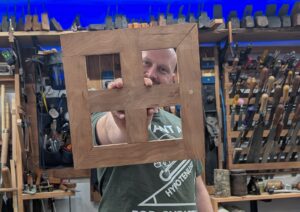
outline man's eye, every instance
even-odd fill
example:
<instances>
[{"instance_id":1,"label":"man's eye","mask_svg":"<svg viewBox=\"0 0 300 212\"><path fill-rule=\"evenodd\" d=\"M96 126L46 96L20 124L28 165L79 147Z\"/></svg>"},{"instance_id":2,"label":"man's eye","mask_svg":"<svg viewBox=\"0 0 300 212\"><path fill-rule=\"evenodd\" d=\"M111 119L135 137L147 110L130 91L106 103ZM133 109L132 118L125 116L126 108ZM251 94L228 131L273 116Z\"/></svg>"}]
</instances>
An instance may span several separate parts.
<instances>
[{"instance_id":1,"label":"man's eye","mask_svg":"<svg viewBox=\"0 0 300 212\"><path fill-rule=\"evenodd\" d=\"M152 64L148 61L143 61L143 66L150 66Z\"/></svg>"},{"instance_id":2,"label":"man's eye","mask_svg":"<svg viewBox=\"0 0 300 212\"><path fill-rule=\"evenodd\" d=\"M164 68L159 68L159 72L162 74L168 74L168 70Z\"/></svg>"}]
</instances>

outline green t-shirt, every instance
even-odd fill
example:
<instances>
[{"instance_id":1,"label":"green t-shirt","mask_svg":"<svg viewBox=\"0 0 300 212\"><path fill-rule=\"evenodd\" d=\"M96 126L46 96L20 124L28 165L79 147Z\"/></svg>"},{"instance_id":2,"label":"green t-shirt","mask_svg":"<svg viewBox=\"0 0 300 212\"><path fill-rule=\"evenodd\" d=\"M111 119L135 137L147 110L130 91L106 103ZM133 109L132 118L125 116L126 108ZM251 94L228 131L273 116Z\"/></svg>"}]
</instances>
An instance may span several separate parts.
<instances>
[{"instance_id":1,"label":"green t-shirt","mask_svg":"<svg viewBox=\"0 0 300 212\"><path fill-rule=\"evenodd\" d=\"M197 211L195 200L195 178L201 174L201 165L199 161L189 160L184 160L180 161L168 161L137 165L132 165L104 168L97 169L99 184L102 195L102 199L99 207L99 211L104 212L192 212ZM153 118L152 122L149 128L149 140L153 140L173 138L178 138L181 134L181 123L179 118L161 109ZM97 121L101 116L101 114L94 114L93 119L93 126L95 127Z\"/></svg>"}]
</instances>

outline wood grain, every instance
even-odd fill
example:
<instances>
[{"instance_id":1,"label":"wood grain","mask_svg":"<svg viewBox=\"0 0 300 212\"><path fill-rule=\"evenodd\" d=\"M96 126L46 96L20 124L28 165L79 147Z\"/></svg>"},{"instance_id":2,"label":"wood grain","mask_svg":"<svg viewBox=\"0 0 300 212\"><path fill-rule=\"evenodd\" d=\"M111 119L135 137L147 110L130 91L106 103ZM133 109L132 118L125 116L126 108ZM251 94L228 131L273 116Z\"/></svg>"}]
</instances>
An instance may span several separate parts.
<instances>
[{"instance_id":1,"label":"wood grain","mask_svg":"<svg viewBox=\"0 0 300 212\"><path fill-rule=\"evenodd\" d=\"M201 90L199 75L200 71L198 41L198 30L196 24L186 24L142 29L126 29L109 31L69 34L61 36L68 103L70 117L71 133L75 168L89 168L146 163L163 160L175 160L191 158L199 158L204 165L204 132ZM178 68L180 84L160 85L149 88L144 87L141 56L141 50L171 48L177 48ZM147 130L146 107L173 105L180 103L182 107L183 139L146 142L148 135ZM87 68L91 66L86 58L92 55L111 54L119 52L124 86L121 90L88 91ZM97 111L112 111L114 110L125 110L126 116L127 143L92 147L92 135L90 114Z\"/></svg>"}]
</instances>

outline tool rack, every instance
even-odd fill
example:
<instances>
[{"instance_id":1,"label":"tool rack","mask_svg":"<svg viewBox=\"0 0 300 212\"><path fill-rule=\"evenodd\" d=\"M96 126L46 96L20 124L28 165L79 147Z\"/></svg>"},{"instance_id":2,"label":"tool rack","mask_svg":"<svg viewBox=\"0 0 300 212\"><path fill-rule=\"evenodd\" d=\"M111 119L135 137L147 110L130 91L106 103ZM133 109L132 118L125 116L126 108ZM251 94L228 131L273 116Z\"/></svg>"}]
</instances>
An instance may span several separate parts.
<instances>
[{"instance_id":1,"label":"tool rack","mask_svg":"<svg viewBox=\"0 0 300 212\"><path fill-rule=\"evenodd\" d=\"M226 98L227 130L228 140L228 151L227 164L229 169L245 169L251 171L263 170L290 169L300 168L300 162L298 161L276 162L268 160L268 162L264 163L259 162L255 163L250 163L246 161L246 156L249 151L249 146L247 146L242 143L241 145L242 149L235 147L235 143L239 136L240 132L236 126L240 116L240 112L244 113L243 121L245 117L245 111L248 107L247 103L249 98L247 98L249 91L246 87L242 87L242 93L239 97L244 99L245 103L241 111L240 106L236 105L234 117L235 128L231 130L231 120L233 108L233 101L234 95L231 94L232 82L228 77L235 71L232 66L224 65L224 87ZM300 151L298 144L295 149L291 150L291 145L287 144L286 148L282 151L278 145L275 147L271 146L274 148L273 154L278 155L279 153L283 155L291 151L296 153ZM257 83L259 83L258 75L259 76L258 70L252 70L252 74L247 69L248 77L257 77ZM265 127L263 134L263 140L266 141L268 136L270 132L270 127ZM253 128L252 126L244 141L247 143L252 135L253 133ZM268 100L269 109L273 100L274 90L273 88ZM280 136L282 140L289 130L286 126L281 132ZM264 148L263 150L264 143L261 141L253 141L254 142L260 142L260 157L262 157ZM244 158L234 162L234 158L236 154L241 154ZM258 121L260 115L256 112L253 118L254 122ZM254 105L255 101L255 93L254 93L249 105ZM294 115L295 111L294 108L289 117L291 120ZM265 120L267 120L270 115L268 111ZM283 97L281 97L280 101L283 102ZM258 92L256 88L254 92ZM297 135L300 136L300 131ZM298 74L298 71L295 72Z\"/></svg>"}]
</instances>

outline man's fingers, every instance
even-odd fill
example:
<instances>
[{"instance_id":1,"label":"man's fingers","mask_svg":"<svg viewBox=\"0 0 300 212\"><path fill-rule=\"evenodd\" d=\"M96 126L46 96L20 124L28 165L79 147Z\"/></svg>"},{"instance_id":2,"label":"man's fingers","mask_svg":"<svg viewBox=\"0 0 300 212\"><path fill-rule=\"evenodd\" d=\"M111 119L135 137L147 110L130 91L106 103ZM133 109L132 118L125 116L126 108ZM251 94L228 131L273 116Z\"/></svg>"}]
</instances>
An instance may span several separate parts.
<instances>
[{"instance_id":1,"label":"man's fingers","mask_svg":"<svg viewBox=\"0 0 300 212\"><path fill-rule=\"evenodd\" d=\"M125 119L125 115L124 111L113 111L112 114L117 118L123 120L121 119Z\"/></svg>"},{"instance_id":2,"label":"man's fingers","mask_svg":"<svg viewBox=\"0 0 300 212\"><path fill-rule=\"evenodd\" d=\"M108 84L108 89L116 89L114 88L118 89L123 88L123 82L121 78L119 78L113 81Z\"/></svg>"},{"instance_id":3,"label":"man's fingers","mask_svg":"<svg viewBox=\"0 0 300 212\"><path fill-rule=\"evenodd\" d=\"M108 89L119 89L123 88L123 80L120 78L117 79L113 81L108 84ZM153 85L153 81L149 78L144 78L144 83L146 87L151 87Z\"/></svg>"},{"instance_id":4,"label":"man's fingers","mask_svg":"<svg viewBox=\"0 0 300 212\"><path fill-rule=\"evenodd\" d=\"M149 78L144 78L144 83L146 87L151 87L153 84L152 80Z\"/></svg>"}]
</instances>

